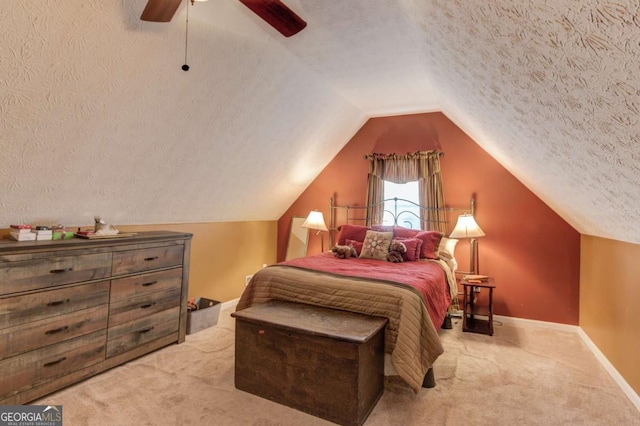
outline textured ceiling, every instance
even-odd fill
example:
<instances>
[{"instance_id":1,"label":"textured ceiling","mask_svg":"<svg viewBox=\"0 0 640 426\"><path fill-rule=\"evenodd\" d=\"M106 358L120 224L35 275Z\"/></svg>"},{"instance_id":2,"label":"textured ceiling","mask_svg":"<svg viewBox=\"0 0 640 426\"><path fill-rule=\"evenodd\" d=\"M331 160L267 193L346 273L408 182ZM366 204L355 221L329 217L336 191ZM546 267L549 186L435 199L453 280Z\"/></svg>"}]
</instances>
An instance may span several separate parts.
<instances>
[{"instance_id":1,"label":"textured ceiling","mask_svg":"<svg viewBox=\"0 0 640 426\"><path fill-rule=\"evenodd\" d=\"M426 69L439 88L442 110L551 207L582 233L640 243L640 6L638 1L517 1L417 0L407 2L422 29L421 43L426 53Z\"/></svg>"},{"instance_id":2,"label":"textured ceiling","mask_svg":"<svg viewBox=\"0 0 640 426\"><path fill-rule=\"evenodd\" d=\"M380 0L285 0L288 5L308 22L307 28L291 38L284 38L236 0L215 0L189 7L188 73L179 68L184 63L186 2L169 25L139 21L146 0L56 0L32 2L4 0L0 21L0 228L17 221L89 224L97 213L117 224L262 220L276 220L370 116L440 109L581 233L640 243L640 125L640 14L638 1Z\"/></svg>"}]
</instances>

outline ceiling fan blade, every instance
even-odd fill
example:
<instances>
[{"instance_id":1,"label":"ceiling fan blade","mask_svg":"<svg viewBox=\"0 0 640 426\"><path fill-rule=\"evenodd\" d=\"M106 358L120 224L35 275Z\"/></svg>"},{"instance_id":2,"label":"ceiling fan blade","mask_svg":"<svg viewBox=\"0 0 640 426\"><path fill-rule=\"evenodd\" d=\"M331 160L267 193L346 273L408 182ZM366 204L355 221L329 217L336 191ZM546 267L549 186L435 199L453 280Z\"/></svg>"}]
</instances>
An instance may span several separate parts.
<instances>
[{"instance_id":1,"label":"ceiling fan blade","mask_svg":"<svg viewBox=\"0 0 640 426\"><path fill-rule=\"evenodd\" d=\"M246 6L268 23L286 37L289 37L297 33L306 27L307 23L279 0L239 0Z\"/></svg>"},{"instance_id":2,"label":"ceiling fan blade","mask_svg":"<svg viewBox=\"0 0 640 426\"><path fill-rule=\"evenodd\" d=\"M141 20L155 22L170 22L182 0L149 0L140 18Z\"/></svg>"}]
</instances>

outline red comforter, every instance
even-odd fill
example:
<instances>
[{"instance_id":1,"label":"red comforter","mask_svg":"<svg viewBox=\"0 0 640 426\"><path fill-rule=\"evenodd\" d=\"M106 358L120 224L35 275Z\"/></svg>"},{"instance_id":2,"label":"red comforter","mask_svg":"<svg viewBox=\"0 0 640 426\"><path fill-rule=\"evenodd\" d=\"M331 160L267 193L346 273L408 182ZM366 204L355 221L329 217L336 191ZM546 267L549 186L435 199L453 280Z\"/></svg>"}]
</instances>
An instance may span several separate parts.
<instances>
[{"instance_id":1,"label":"red comforter","mask_svg":"<svg viewBox=\"0 0 640 426\"><path fill-rule=\"evenodd\" d=\"M441 267L436 263L428 261L421 261L394 263L378 260L354 258L342 259L337 258L330 253L325 253L317 255L298 258L281 263L283 265L305 269L320 271L337 275L362 278L384 282L389 284L410 287L421 295L433 324L437 330L442 324L451 301L451 296L445 273Z\"/></svg>"}]
</instances>

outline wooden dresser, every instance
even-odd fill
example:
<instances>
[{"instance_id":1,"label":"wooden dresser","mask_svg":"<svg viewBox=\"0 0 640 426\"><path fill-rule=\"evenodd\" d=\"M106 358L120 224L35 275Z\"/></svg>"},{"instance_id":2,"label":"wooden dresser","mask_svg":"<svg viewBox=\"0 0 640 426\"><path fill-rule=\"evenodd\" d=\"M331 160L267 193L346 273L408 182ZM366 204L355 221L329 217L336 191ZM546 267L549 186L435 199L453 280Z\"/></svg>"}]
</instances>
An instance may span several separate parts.
<instances>
[{"instance_id":1,"label":"wooden dresser","mask_svg":"<svg viewBox=\"0 0 640 426\"><path fill-rule=\"evenodd\" d=\"M89 240L75 238L70 240L22 242L0 240L0 405L24 404L59 389L167 345L184 341L186 332L188 277L191 234L157 231L140 233L130 237Z\"/></svg>"}]
</instances>

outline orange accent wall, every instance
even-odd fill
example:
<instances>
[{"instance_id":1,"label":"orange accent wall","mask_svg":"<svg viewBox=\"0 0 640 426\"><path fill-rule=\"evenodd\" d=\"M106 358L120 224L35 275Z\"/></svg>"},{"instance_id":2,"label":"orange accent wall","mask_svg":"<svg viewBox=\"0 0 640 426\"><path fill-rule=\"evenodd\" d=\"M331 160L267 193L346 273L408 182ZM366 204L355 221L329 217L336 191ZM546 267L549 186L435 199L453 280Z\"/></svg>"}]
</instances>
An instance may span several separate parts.
<instances>
[{"instance_id":1,"label":"orange accent wall","mask_svg":"<svg viewBox=\"0 0 640 426\"><path fill-rule=\"evenodd\" d=\"M486 234L479 242L480 273L493 276L497 287L494 294L495 313L500 315L577 325L579 306L580 234L512 175L442 113L426 113L400 116L371 118L354 136L291 206L278 221L278 260L284 260L291 216L306 216L313 208L322 211L328 224L329 199L332 195L338 205L365 204L368 164L363 155L374 152L402 154L422 150L441 150L446 154L441 160L446 202L448 206L467 207L473 194L476 199L476 220ZM467 241L461 241L456 250L456 257L462 270L468 270L469 250ZM320 237L310 232L308 254L320 253ZM330 249L327 234L323 233L325 250Z\"/></svg>"}]
</instances>

